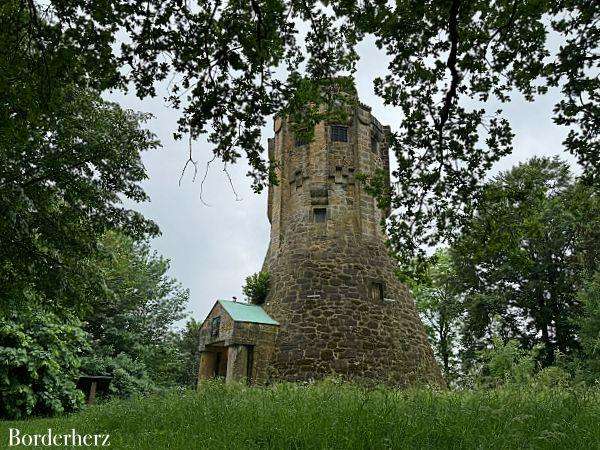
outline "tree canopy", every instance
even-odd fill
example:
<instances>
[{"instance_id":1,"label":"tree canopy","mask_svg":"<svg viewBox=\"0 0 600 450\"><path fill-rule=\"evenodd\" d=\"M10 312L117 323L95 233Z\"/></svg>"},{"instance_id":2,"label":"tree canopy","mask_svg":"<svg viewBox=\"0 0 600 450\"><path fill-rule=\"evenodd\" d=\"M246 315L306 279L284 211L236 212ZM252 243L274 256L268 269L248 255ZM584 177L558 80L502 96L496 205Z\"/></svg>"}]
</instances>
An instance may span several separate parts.
<instances>
[{"instance_id":1,"label":"tree canopy","mask_svg":"<svg viewBox=\"0 0 600 450\"><path fill-rule=\"evenodd\" d=\"M99 355L109 347L128 350L117 354L119 374L129 374L129 385L121 384L120 390L131 393L137 386L143 388L170 375L169 359L150 350L158 348L176 356L178 351L169 328L180 316L187 293L165 275L169 262L151 255L144 239L158 234L158 226L128 205L149 199L140 184L147 176L140 153L159 147L156 137L142 126L149 116L124 109L103 99L101 90L110 84L100 59L95 67L85 51L74 46L69 33L47 19L33 2L7 1L0 5L0 402L0 416L12 418L69 411L80 407L84 396L75 387L85 352L89 352L92 338ZM118 236L124 241L109 242L111 237ZM122 285L137 289L138 293L126 290ZM135 342L130 335L134 333L142 342Z\"/></svg>"},{"instance_id":2,"label":"tree canopy","mask_svg":"<svg viewBox=\"0 0 600 450\"><path fill-rule=\"evenodd\" d=\"M146 115L121 109L118 105L104 101L88 78L94 74L76 52L57 43L68 38L37 17L37 10L24 11L24 3L9 1L0 6L0 142L0 286L1 308L12 308L20 301L29 301L34 297L55 307L81 305L88 292L102 290L101 283L86 264L96 252L97 238L107 230L116 229L138 236L158 234L157 226L137 212L123 205L123 199L139 202L148 198L138 183L148 178L139 153L158 147L158 143L152 133L142 128Z\"/></svg>"},{"instance_id":3,"label":"tree canopy","mask_svg":"<svg viewBox=\"0 0 600 450\"><path fill-rule=\"evenodd\" d=\"M82 69L75 75L104 88L132 85L140 97L157 95L156 83L168 80L169 99L174 107L181 108L179 136L208 133L215 157L229 164L246 155L251 167L250 175L257 191L274 179L260 144L261 128L269 116L296 114L299 104L327 104L341 89L314 89L339 75L353 75L358 56L355 46L369 34L391 60L374 83L375 92L388 104L402 108L390 140L400 165L395 173L397 188L390 200L397 211L389 226L395 251L405 258L422 250L422 246L451 237L470 214L484 178L495 161L512 151L512 133L509 119L494 104L508 102L515 91L531 100L555 87L563 94L554 111L555 123L570 127L564 148L576 156L590 182L598 178L599 88L599 9L591 0L565 0L550 2L535 0L453 0L418 2L403 0L392 3L381 0L358 2L343 0L322 1L270 0L237 1L201 0L192 3L176 0L85 2L77 0L25 1L11 0L2 8L13 16L7 25L14 37L7 50L23 40L42 54L50 53L60 61L76 54Z\"/></svg>"}]
</instances>

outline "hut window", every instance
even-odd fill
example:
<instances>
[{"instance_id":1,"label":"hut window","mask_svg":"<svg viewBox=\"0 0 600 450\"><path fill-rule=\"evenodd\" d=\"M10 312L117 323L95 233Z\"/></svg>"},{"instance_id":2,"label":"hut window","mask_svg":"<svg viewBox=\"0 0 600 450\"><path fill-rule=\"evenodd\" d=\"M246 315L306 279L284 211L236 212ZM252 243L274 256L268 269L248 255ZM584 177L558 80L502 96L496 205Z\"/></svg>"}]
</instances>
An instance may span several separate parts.
<instances>
[{"instance_id":1,"label":"hut window","mask_svg":"<svg viewBox=\"0 0 600 450\"><path fill-rule=\"evenodd\" d=\"M220 322L220 316L219 316L212 318L211 325L211 336L213 337L217 337L219 336Z\"/></svg>"},{"instance_id":2,"label":"hut window","mask_svg":"<svg viewBox=\"0 0 600 450\"><path fill-rule=\"evenodd\" d=\"M330 135L331 141L338 142L348 142L348 128L347 126L337 125L331 125L330 128Z\"/></svg>"}]
</instances>

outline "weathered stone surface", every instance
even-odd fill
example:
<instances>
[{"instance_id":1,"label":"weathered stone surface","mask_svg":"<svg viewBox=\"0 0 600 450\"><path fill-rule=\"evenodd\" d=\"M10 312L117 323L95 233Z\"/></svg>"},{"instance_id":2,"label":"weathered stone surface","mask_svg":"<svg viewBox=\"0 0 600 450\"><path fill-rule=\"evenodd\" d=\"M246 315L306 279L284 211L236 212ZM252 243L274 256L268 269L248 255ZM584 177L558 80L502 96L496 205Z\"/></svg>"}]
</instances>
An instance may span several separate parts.
<instances>
[{"instance_id":1,"label":"weathered stone surface","mask_svg":"<svg viewBox=\"0 0 600 450\"><path fill-rule=\"evenodd\" d=\"M407 289L395 277L393 260L388 254L380 222L390 212L380 210L374 198L369 195L355 178L356 173L372 174L379 168L389 173L388 148L385 141L386 129L372 116L368 107L357 106L348 123L348 142L330 142L329 124L321 123L316 126L314 142L295 148L293 134L288 124L279 118L275 119L275 138L269 141L269 155L277 165L278 185L269 187L268 216L271 223L271 238L263 269L269 271L271 287L263 309L281 324L272 365L272 378L291 380L319 378L336 373L352 378L364 378L400 385L422 382L444 384L413 301ZM314 212L315 208L326 208L326 221L317 223Z\"/></svg>"},{"instance_id":2,"label":"weathered stone surface","mask_svg":"<svg viewBox=\"0 0 600 450\"><path fill-rule=\"evenodd\" d=\"M249 366L248 361L248 357L249 347L245 345L230 345L228 348L226 380L231 381L246 381L248 376L248 370Z\"/></svg>"},{"instance_id":3,"label":"weathered stone surface","mask_svg":"<svg viewBox=\"0 0 600 450\"><path fill-rule=\"evenodd\" d=\"M215 369L216 353L214 352L204 351L200 353L199 374L199 380L212 378L214 375Z\"/></svg>"}]
</instances>

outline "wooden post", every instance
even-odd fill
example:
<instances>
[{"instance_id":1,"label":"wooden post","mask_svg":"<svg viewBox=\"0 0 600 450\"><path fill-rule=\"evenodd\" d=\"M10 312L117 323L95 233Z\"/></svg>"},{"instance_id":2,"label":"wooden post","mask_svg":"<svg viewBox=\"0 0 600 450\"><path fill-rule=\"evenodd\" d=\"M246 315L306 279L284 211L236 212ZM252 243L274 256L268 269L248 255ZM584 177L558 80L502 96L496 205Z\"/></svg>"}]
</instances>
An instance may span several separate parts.
<instances>
[{"instance_id":1,"label":"wooden post","mask_svg":"<svg viewBox=\"0 0 600 450\"><path fill-rule=\"evenodd\" d=\"M94 403L95 399L96 392L97 388L97 381L92 381L90 387L89 395L88 398L87 403L88 405L92 405Z\"/></svg>"}]
</instances>

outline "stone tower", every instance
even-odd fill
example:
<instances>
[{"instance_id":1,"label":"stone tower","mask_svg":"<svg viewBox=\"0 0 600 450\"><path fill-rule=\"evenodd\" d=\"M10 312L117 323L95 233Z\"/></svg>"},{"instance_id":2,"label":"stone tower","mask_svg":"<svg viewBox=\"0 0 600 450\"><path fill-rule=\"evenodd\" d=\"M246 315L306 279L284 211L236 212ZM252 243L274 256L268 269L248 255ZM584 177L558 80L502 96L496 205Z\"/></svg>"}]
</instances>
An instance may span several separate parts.
<instances>
[{"instance_id":1,"label":"stone tower","mask_svg":"<svg viewBox=\"0 0 600 450\"><path fill-rule=\"evenodd\" d=\"M389 175L389 156L386 138L389 128L381 125L367 106L359 104L353 107L347 123L319 123L315 128L313 141L309 142L295 137L288 123L280 118L274 120L275 137L269 140L269 156L277 165L278 186L270 186L268 197L268 217L271 224L270 243L263 268L270 273L270 291L262 308L281 324L272 361L272 376L277 379L300 380L321 378L336 373L348 378L376 380L390 384L405 385L417 382L444 384L413 301L407 288L395 278L393 259L389 256L380 222L388 212L379 209L375 199L367 193L355 177L357 173L370 174L381 168Z\"/></svg>"}]
</instances>

